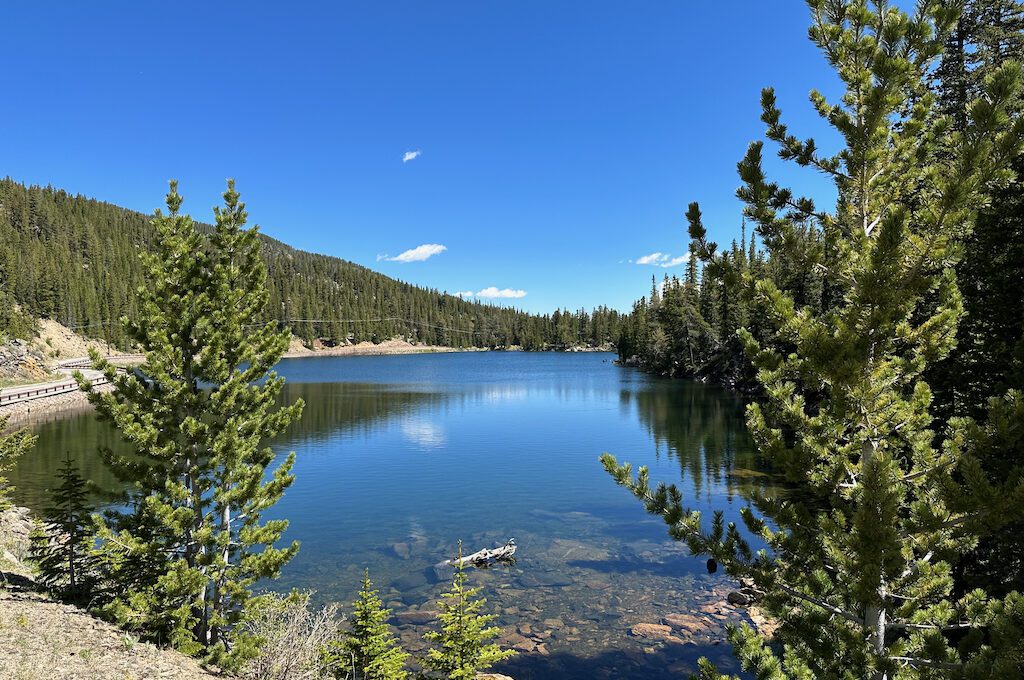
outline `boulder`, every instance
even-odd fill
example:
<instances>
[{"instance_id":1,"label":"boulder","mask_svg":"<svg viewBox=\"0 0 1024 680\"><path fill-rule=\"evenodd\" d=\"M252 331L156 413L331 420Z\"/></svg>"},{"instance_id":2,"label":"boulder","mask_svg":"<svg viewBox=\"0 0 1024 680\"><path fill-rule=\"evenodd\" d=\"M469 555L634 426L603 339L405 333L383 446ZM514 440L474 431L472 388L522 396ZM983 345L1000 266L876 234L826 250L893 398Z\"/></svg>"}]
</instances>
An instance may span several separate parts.
<instances>
[{"instance_id":1,"label":"boulder","mask_svg":"<svg viewBox=\"0 0 1024 680\"><path fill-rule=\"evenodd\" d=\"M745 606L750 604L752 600L750 596L740 591L731 591L727 597L727 601L731 604L739 606Z\"/></svg>"}]
</instances>

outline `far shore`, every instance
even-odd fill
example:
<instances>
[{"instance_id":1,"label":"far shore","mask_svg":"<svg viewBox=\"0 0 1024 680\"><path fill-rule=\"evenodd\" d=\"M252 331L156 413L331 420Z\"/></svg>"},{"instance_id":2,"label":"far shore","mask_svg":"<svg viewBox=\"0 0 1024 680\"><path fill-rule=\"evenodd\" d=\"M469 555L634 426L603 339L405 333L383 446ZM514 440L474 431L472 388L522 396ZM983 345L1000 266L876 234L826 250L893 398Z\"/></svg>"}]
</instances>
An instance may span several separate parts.
<instances>
[{"instance_id":1,"label":"far shore","mask_svg":"<svg viewBox=\"0 0 1024 680\"><path fill-rule=\"evenodd\" d=\"M404 340L393 339L376 344L366 341L357 344L319 347L311 349L303 345L297 338L293 338L291 345L282 358L291 358L325 356L376 356L433 353L506 351L524 351L517 345L494 350L477 347L453 347L411 343ZM572 352L610 352L615 350L610 344L606 346L592 347L580 346L561 351Z\"/></svg>"},{"instance_id":2,"label":"far shore","mask_svg":"<svg viewBox=\"0 0 1024 680\"><path fill-rule=\"evenodd\" d=\"M488 351L481 348L461 348L410 343L406 341L394 339L375 344L369 341L365 341L357 344L319 347L311 349L303 345L297 338L293 338L288 350L282 357L287 358L326 357L345 356L376 356L433 353L443 353L473 351Z\"/></svg>"}]
</instances>

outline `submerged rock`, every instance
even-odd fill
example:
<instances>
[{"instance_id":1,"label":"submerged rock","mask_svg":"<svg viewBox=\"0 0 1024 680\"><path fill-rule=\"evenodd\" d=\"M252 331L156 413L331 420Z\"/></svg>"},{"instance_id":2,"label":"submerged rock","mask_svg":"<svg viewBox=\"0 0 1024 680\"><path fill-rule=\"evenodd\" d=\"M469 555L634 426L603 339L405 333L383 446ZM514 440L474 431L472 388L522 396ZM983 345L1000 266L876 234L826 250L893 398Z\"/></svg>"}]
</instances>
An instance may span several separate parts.
<instances>
[{"instance_id":1,"label":"submerged rock","mask_svg":"<svg viewBox=\"0 0 1024 680\"><path fill-rule=\"evenodd\" d=\"M667 625L650 623L640 623L633 626L630 630L630 634L636 637L651 640L661 641L679 644L683 644L685 641L673 635L673 631L671 627Z\"/></svg>"},{"instance_id":2,"label":"submerged rock","mask_svg":"<svg viewBox=\"0 0 1024 680\"><path fill-rule=\"evenodd\" d=\"M392 621L397 625L421 625L433 622L438 616L439 612L430 610L411 610L400 612L392 616Z\"/></svg>"},{"instance_id":3,"label":"submerged rock","mask_svg":"<svg viewBox=\"0 0 1024 680\"><path fill-rule=\"evenodd\" d=\"M502 636L503 646L509 647L518 651L528 653L533 652L537 647L537 643L534 641L516 633L510 633Z\"/></svg>"},{"instance_id":4,"label":"submerged rock","mask_svg":"<svg viewBox=\"0 0 1024 680\"><path fill-rule=\"evenodd\" d=\"M430 584L428 577L424 573L418 572L414 572L401 577L397 579L392 583L393 587L401 592L413 591Z\"/></svg>"},{"instance_id":5,"label":"submerged rock","mask_svg":"<svg viewBox=\"0 0 1024 680\"><path fill-rule=\"evenodd\" d=\"M526 588L547 587L563 587L571 585L574 583L573 579L565 575L551 572L545 573L531 573L523 574L519 579L520 585Z\"/></svg>"},{"instance_id":6,"label":"submerged rock","mask_svg":"<svg viewBox=\"0 0 1024 680\"><path fill-rule=\"evenodd\" d=\"M663 624L668 626L675 630L680 630L691 634L706 630L707 626L705 621L693 615L680 613L666 615L662 620Z\"/></svg>"},{"instance_id":7,"label":"submerged rock","mask_svg":"<svg viewBox=\"0 0 1024 680\"><path fill-rule=\"evenodd\" d=\"M740 591L733 591L728 594L727 599L730 604L741 606L749 605L752 600L750 596Z\"/></svg>"}]
</instances>

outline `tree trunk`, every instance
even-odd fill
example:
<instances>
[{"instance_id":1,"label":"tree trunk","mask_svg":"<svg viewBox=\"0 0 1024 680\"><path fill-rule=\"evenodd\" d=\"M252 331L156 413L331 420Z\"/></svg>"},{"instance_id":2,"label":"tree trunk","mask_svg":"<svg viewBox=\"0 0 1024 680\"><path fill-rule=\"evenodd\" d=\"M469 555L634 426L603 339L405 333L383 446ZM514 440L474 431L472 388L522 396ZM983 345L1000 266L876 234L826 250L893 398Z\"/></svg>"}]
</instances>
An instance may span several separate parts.
<instances>
[{"instance_id":1,"label":"tree trunk","mask_svg":"<svg viewBox=\"0 0 1024 680\"><path fill-rule=\"evenodd\" d=\"M876 655L880 657L885 656L885 636L887 613L884 604L886 593L885 583L880 578L876 588L879 604L868 604L865 608L865 627L871 636L872 647ZM877 442L869 437L864 443L862 450L862 475L866 475L868 470L874 463L877 450ZM880 671L874 675L874 680L887 680L887 673Z\"/></svg>"},{"instance_id":2,"label":"tree trunk","mask_svg":"<svg viewBox=\"0 0 1024 680\"><path fill-rule=\"evenodd\" d=\"M221 512L221 530L226 539L221 554L222 560L214 587L212 606L213 615L219 620L223 617L225 607L224 602L223 584L229 564L230 555L231 521L231 511L230 504L224 503ZM219 638L219 630L215 628L212 632L210 643L215 644Z\"/></svg>"}]
</instances>

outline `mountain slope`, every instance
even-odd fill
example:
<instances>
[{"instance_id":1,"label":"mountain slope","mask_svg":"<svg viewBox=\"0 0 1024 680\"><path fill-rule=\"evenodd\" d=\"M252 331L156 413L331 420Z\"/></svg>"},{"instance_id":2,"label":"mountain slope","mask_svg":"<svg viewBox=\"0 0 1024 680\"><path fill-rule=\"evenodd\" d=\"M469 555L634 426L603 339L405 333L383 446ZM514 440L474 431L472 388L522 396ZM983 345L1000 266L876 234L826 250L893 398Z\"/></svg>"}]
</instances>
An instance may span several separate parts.
<instances>
[{"instance_id":1,"label":"mountain slope","mask_svg":"<svg viewBox=\"0 0 1024 680\"><path fill-rule=\"evenodd\" d=\"M319 338L334 343L365 340L380 341L394 336L435 345L493 347L518 345L531 349L612 342L617 334L619 313L601 307L593 313L556 311L553 315L532 315L514 309L481 304L399 281L339 258L304 252L265 236L263 252L268 268L271 297L268 313L274 319L287 321L308 344ZM138 253L149 248L155 235L147 215L51 187L25 186L9 178L0 180L0 323L15 303L34 316L53 319L87 335L118 343L123 341L117 318L135 313L135 289L144 284Z\"/></svg>"}]
</instances>

